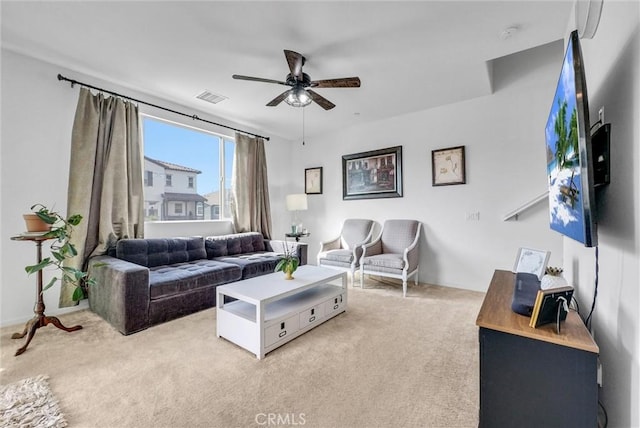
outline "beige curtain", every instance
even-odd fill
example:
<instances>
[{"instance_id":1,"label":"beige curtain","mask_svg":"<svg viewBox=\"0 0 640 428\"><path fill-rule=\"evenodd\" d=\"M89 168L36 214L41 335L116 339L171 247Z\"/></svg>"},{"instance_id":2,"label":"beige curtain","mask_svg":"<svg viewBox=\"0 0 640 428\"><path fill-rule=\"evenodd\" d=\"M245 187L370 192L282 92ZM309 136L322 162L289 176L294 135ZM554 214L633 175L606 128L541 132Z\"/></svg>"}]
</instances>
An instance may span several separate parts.
<instances>
[{"instance_id":1,"label":"beige curtain","mask_svg":"<svg viewBox=\"0 0 640 428\"><path fill-rule=\"evenodd\" d=\"M67 214L82 214L84 220L75 228L72 241L78 251L78 257L71 259L69 265L81 269L86 269L86 263L90 256L104 254L118 239L142 237L144 224L143 205L142 157L137 106L116 97L105 97L101 94L93 95L87 88L81 88L72 133L71 154ZM60 298L60 307L75 305L72 299L73 287L63 283Z\"/></svg>"},{"instance_id":2,"label":"beige curtain","mask_svg":"<svg viewBox=\"0 0 640 428\"><path fill-rule=\"evenodd\" d=\"M240 232L254 231L261 232L266 239L270 239L272 225L269 198L266 159L263 139L251 137L243 134L236 133L236 143L233 172L233 199L232 204L233 218L236 230Z\"/></svg>"}]
</instances>

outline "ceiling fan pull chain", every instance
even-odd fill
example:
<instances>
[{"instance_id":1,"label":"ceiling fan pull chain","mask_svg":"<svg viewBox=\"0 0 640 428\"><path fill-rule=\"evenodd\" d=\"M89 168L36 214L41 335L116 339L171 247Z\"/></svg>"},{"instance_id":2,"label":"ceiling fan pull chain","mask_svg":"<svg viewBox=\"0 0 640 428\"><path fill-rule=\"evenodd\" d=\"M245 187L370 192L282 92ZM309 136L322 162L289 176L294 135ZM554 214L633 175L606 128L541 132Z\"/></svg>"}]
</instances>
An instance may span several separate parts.
<instances>
[{"instance_id":1,"label":"ceiling fan pull chain","mask_svg":"<svg viewBox=\"0 0 640 428\"><path fill-rule=\"evenodd\" d=\"M302 144L304 147L305 143L305 108L302 108Z\"/></svg>"}]
</instances>

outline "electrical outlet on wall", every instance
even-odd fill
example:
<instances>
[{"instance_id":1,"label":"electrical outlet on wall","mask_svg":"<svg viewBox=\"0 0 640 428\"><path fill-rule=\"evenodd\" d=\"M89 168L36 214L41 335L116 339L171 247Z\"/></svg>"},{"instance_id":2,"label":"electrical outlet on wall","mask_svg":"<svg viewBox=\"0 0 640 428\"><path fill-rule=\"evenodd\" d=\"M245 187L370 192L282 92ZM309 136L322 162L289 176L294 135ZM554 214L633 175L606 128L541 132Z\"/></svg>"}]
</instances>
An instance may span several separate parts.
<instances>
[{"instance_id":1,"label":"electrical outlet on wall","mask_svg":"<svg viewBox=\"0 0 640 428\"><path fill-rule=\"evenodd\" d=\"M479 211L475 211L473 212L468 212L466 215L466 220L469 221L479 221L480 217L480 215Z\"/></svg>"}]
</instances>

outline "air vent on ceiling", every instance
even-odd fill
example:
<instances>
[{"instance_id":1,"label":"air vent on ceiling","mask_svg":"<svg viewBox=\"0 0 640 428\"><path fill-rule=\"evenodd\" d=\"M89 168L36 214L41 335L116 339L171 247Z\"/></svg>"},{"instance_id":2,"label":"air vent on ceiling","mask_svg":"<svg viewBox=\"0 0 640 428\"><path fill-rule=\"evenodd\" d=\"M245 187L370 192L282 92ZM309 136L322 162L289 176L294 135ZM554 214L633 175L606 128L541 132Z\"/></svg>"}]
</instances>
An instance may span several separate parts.
<instances>
[{"instance_id":1,"label":"air vent on ceiling","mask_svg":"<svg viewBox=\"0 0 640 428\"><path fill-rule=\"evenodd\" d=\"M227 98L229 98L221 95L215 94L207 90L196 96L196 98L201 99L210 103L215 104L227 99Z\"/></svg>"}]
</instances>

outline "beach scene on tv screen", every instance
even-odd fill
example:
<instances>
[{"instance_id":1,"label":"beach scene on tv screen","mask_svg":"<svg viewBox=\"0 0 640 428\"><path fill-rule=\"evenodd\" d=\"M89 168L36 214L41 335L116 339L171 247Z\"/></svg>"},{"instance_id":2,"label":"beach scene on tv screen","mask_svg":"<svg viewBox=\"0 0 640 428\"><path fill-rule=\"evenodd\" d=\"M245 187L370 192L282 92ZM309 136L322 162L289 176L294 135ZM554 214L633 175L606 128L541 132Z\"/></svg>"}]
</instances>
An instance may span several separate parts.
<instances>
[{"instance_id":1,"label":"beach scene on tv screen","mask_svg":"<svg viewBox=\"0 0 640 428\"><path fill-rule=\"evenodd\" d=\"M550 224L552 229L583 243L584 237L583 191L580 173L578 124L572 47L568 46L567 51L546 128L547 171L549 190Z\"/></svg>"}]
</instances>

